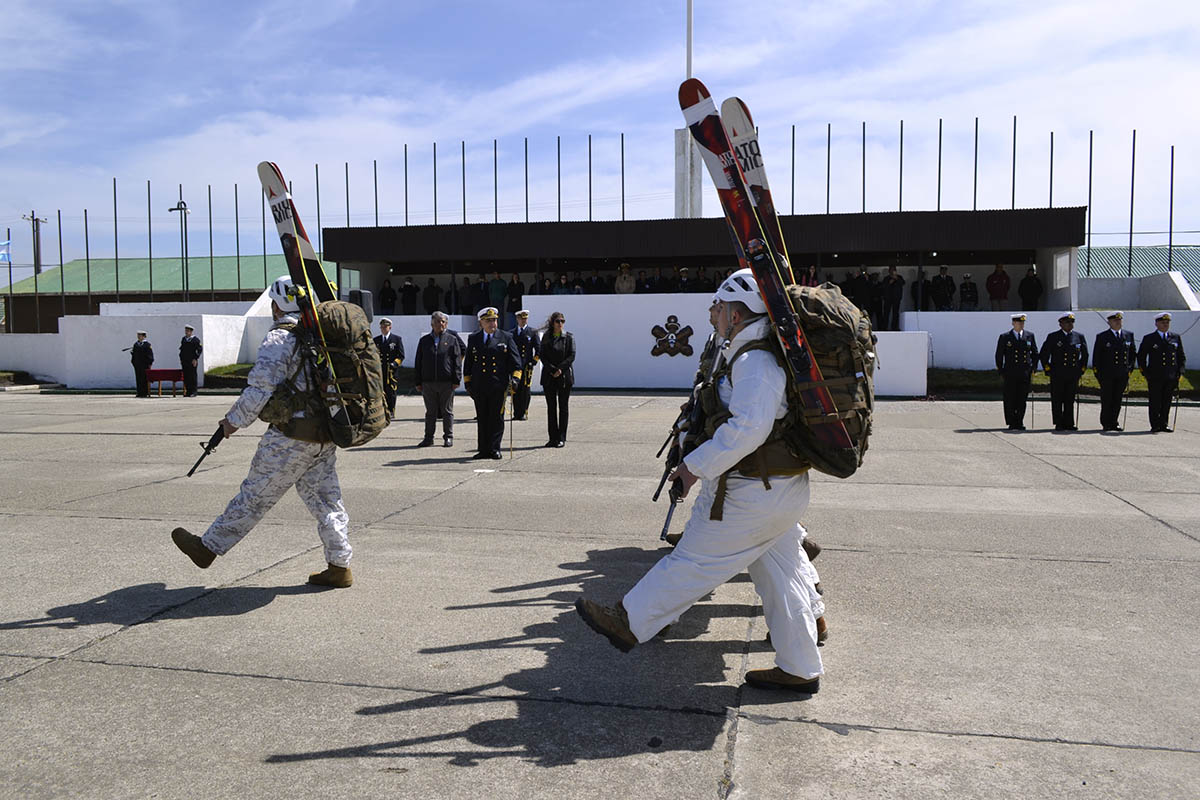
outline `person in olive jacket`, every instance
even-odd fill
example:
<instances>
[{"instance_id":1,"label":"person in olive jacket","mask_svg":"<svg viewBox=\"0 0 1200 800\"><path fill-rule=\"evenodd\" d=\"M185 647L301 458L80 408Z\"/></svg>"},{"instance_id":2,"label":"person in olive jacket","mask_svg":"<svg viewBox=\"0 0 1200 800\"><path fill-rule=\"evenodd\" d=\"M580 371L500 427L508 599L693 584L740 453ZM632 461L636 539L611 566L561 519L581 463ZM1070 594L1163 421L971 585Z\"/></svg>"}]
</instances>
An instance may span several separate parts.
<instances>
[{"instance_id":1,"label":"person in olive jacket","mask_svg":"<svg viewBox=\"0 0 1200 800\"><path fill-rule=\"evenodd\" d=\"M576 354L576 347L572 334L564 330L565 316L556 310L548 318L541 341L540 352L542 366L541 383L547 404L549 437L545 447L561 447L565 445L569 416L569 396L574 383L573 364Z\"/></svg>"}]
</instances>

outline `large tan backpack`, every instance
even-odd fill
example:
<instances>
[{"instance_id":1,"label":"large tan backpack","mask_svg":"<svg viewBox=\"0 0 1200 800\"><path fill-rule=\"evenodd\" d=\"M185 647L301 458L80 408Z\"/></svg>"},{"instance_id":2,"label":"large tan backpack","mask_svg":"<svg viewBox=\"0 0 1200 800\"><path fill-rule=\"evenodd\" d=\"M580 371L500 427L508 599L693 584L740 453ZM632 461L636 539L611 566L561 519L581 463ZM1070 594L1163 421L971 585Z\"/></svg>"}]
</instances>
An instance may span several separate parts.
<instances>
[{"instance_id":1,"label":"large tan backpack","mask_svg":"<svg viewBox=\"0 0 1200 800\"><path fill-rule=\"evenodd\" d=\"M364 312L358 305L340 301L328 301L317 305L316 315L324 338L297 325L285 325L297 339L297 345L304 353L300 368L307 370L309 392L296 392L293 375L277 388L259 417L275 425L286 435L306 441L329 442L344 448L360 446L372 440L388 425L381 359ZM312 361L316 358L327 358L340 390L340 397L347 410L348 424L337 424L329 413L333 391L323 391L316 376L324 372ZM294 412L305 410L306 417L294 418Z\"/></svg>"},{"instance_id":2,"label":"large tan backpack","mask_svg":"<svg viewBox=\"0 0 1200 800\"><path fill-rule=\"evenodd\" d=\"M820 471L839 478L849 477L861 466L871 433L874 396L873 375L876 360L873 336L868 315L859 309L831 282L815 287L792 285L786 288L813 356L820 368L823 380L855 446L854 450L831 448L814 435L812 427L804 420L804 411L798 393L803 387L788 379L789 411L782 432L790 450Z\"/></svg>"}]
</instances>

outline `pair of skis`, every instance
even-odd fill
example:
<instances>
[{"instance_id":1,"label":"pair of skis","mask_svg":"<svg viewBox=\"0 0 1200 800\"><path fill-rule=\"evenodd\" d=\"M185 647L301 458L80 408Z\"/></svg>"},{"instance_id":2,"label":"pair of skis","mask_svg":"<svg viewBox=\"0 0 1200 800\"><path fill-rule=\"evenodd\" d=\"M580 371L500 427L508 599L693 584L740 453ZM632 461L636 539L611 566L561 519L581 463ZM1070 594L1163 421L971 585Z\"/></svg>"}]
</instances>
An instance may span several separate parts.
<instances>
[{"instance_id":1,"label":"pair of skis","mask_svg":"<svg viewBox=\"0 0 1200 800\"><path fill-rule=\"evenodd\" d=\"M770 194L756 132L747 107L736 97L723 102L720 117L708 89L698 79L687 79L679 87L679 103L685 119L715 185L738 256L752 270L806 412L805 416L818 440L830 448L855 449L854 445L813 356L785 287L794 282L778 217Z\"/></svg>"},{"instance_id":2,"label":"pair of skis","mask_svg":"<svg viewBox=\"0 0 1200 800\"><path fill-rule=\"evenodd\" d=\"M298 215L288 187L278 166L274 162L264 161L259 164L257 169L261 184L277 228L290 276L298 291L298 304L300 308L300 326L310 332L314 346L313 361L318 372L317 379L322 387L332 424L336 428L351 428L351 423L338 382L328 355L325 339L316 311L316 305L337 299L336 288L329 280Z\"/></svg>"}]
</instances>

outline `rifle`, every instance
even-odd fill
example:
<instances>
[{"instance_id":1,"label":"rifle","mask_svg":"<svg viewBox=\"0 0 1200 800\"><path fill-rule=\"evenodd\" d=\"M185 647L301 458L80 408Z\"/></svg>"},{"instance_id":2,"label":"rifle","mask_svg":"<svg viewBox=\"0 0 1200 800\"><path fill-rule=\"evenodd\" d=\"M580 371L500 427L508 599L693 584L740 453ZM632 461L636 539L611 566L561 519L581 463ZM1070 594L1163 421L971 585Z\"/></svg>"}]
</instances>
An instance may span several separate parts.
<instances>
[{"instance_id":1,"label":"rifle","mask_svg":"<svg viewBox=\"0 0 1200 800\"><path fill-rule=\"evenodd\" d=\"M216 449L219 444L225 437L223 426L219 424L215 432L210 438L207 443L200 443L204 451L187 474L187 477L191 477L204 459Z\"/></svg>"},{"instance_id":2,"label":"rifle","mask_svg":"<svg viewBox=\"0 0 1200 800\"><path fill-rule=\"evenodd\" d=\"M698 401L696 388L710 376L698 370L692 393L674 422L666 439L656 454L656 459L662 456L663 452L667 451L663 474L652 498L652 502L657 502L670 475L679 465L685 456L684 443L680 441L680 434L699 430L703 427L704 409ZM659 540L665 540L676 505L680 502L683 488L681 479L675 479L668 490L670 504L665 522ZM714 333L709 337L701 356L701 364L708 360L710 373L715 363L718 336ZM687 453L693 448L689 447Z\"/></svg>"}]
</instances>

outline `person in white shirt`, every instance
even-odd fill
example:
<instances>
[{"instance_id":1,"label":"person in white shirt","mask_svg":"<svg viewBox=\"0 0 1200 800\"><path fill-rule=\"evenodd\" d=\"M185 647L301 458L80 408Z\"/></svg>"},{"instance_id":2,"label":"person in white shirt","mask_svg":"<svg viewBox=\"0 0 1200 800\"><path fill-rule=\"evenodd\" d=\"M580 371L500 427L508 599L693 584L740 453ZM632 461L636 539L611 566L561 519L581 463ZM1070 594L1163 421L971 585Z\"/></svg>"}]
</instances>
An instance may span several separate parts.
<instances>
[{"instance_id":1,"label":"person in white shirt","mask_svg":"<svg viewBox=\"0 0 1200 800\"><path fill-rule=\"evenodd\" d=\"M809 479L805 470L769 471L769 490L763 477L747 477L742 465L772 438L776 422L787 415L786 374L764 341L773 335L763 300L749 268L734 273L717 289L719 332L731 342L719 358L711 387L727 419L685 457L670 479L681 479L685 494L699 481L701 489L678 545L640 580L614 609L580 597L575 608L587 624L624 652L650 639L706 595L747 568L763 603L764 613L776 653L775 668L747 671L746 682L757 687L816 693L823 667L818 648L817 618L824 613L824 604L815 586L819 578L802 546L803 532L799 522L809 502Z\"/></svg>"}]
</instances>

